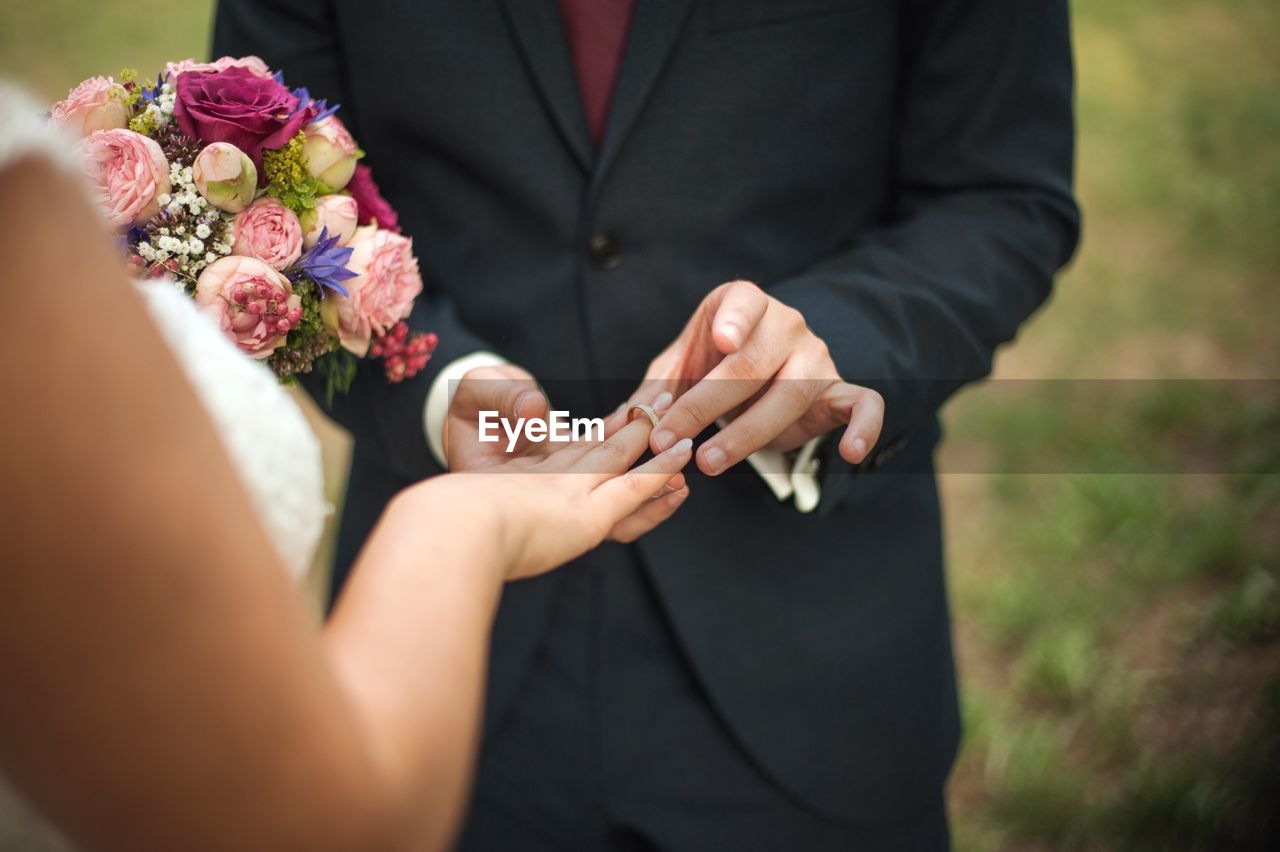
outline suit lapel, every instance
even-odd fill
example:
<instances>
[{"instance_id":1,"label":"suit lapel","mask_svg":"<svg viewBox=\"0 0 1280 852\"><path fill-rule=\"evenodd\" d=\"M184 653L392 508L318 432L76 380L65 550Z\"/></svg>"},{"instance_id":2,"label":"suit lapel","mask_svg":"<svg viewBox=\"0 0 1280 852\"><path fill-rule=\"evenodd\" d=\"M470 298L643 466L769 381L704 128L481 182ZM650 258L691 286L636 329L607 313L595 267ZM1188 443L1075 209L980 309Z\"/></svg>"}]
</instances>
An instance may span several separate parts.
<instances>
[{"instance_id":1,"label":"suit lapel","mask_svg":"<svg viewBox=\"0 0 1280 852\"><path fill-rule=\"evenodd\" d=\"M542 98L557 127L576 160L584 171L589 173L595 160L594 145L585 116L566 35L557 3L553 0L503 0L509 25Z\"/></svg>"},{"instance_id":2,"label":"suit lapel","mask_svg":"<svg viewBox=\"0 0 1280 852\"><path fill-rule=\"evenodd\" d=\"M597 183L612 163L653 89L677 41L694 0L637 0L632 24L611 104L594 176Z\"/></svg>"}]
</instances>

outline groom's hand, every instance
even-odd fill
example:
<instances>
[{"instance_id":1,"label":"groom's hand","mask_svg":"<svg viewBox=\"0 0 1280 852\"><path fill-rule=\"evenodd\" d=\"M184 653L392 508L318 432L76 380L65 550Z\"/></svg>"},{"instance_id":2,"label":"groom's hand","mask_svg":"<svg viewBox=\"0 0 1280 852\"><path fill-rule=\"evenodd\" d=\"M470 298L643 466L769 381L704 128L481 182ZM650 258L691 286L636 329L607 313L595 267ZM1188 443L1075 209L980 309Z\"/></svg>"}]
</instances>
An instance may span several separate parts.
<instances>
[{"instance_id":1,"label":"groom's hand","mask_svg":"<svg viewBox=\"0 0 1280 852\"><path fill-rule=\"evenodd\" d=\"M838 452L853 465L863 461L879 437L885 406L878 392L842 381L823 341L809 329L802 315L749 282L737 281L720 286L705 298L677 339L650 364L644 383L632 399L651 399L666 391L677 397L651 434L651 447L658 453L685 437L694 437L722 417L731 421L697 450L697 465L705 474L717 475L760 449L789 450L802 446L807 440L847 424ZM609 428L615 428L624 413L615 414Z\"/></svg>"},{"instance_id":2,"label":"groom's hand","mask_svg":"<svg viewBox=\"0 0 1280 852\"><path fill-rule=\"evenodd\" d=\"M441 438L449 471L457 472L478 470L511 460L513 454L506 452L506 439L496 442L480 443L479 416L482 411L498 411L498 417L515 422L522 417L528 419L545 419L550 411L548 401L531 374L516 365L505 364L475 368L465 373L459 383L446 417ZM516 447L516 453L522 452L527 447Z\"/></svg>"}]
</instances>

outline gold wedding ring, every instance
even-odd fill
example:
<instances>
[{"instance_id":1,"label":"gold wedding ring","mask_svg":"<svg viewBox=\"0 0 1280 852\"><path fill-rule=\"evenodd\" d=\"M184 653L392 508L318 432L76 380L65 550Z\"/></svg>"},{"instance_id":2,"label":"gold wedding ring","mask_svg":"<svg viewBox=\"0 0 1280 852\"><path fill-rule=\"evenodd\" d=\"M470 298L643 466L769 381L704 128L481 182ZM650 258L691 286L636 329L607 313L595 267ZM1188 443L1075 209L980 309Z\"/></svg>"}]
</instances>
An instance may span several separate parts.
<instances>
[{"instance_id":1,"label":"gold wedding ring","mask_svg":"<svg viewBox=\"0 0 1280 852\"><path fill-rule=\"evenodd\" d=\"M647 417L651 424L651 428L656 428L659 421L659 417L652 407L646 404L636 403L629 406L628 421L636 419L637 411Z\"/></svg>"}]
</instances>

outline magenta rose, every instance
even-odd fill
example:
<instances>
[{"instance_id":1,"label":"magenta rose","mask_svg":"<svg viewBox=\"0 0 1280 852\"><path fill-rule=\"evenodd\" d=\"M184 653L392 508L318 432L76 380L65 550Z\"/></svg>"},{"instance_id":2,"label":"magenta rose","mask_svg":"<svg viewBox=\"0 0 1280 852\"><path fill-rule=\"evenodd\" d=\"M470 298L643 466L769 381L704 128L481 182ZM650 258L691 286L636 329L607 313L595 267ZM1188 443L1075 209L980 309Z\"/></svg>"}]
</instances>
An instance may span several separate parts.
<instances>
[{"instance_id":1,"label":"magenta rose","mask_svg":"<svg viewBox=\"0 0 1280 852\"><path fill-rule=\"evenodd\" d=\"M359 212L359 224L366 225L376 222L379 228L399 233L401 229L398 224L398 216L391 206L382 196L376 184L373 180L370 168L363 165L356 165L353 176L346 187L347 192L356 200Z\"/></svg>"},{"instance_id":2,"label":"magenta rose","mask_svg":"<svg viewBox=\"0 0 1280 852\"><path fill-rule=\"evenodd\" d=\"M272 79L262 77L249 68L234 66L211 72L188 71L178 75L174 115L182 132L205 143L227 142L246 152L261 171L263 149L283 148L315 115L311 105L304 105L285 87Z\"/></svg>"},{"instance_id":3,"label":"magenta rose","mask_svg":"<svg viewBox=\"0 0 1280 852\"><path fill-rule=\"evenodd\" d=\"M278 270L286 269L298 260L302 252L303 232L297 216L277 199L265 197L256 201L235 218L232 227L232 254L259 258Z\"/></svg>"},{"instance_id":4,"label":"magenta rose","mask_svg":"<svg viewBox=\"0 0 1280 852\"><path fill-rule=\"evenodd\" d=\"M159 196L170 191L169 165L158 143L146 136L126 129L98 130L77 144L77 150L86 173L93 185L99 206L114 229L124 230L133 225L141 225L159 213Z\"/></svg>"},{"instance_id":5,"label":"magenta rose","mask_svg":"<svg viewBox=\"0 0 1280 852\"><path fill-rule=\"evenodd\" d=\"M322 308L326 320L336 331L343 347L359 357L366 356L373 334L384 334L411 313L414 301L423 288L417 260L413 254L411 239L370 225L358 229L348 245L353 251L346 267L357 276L344 283L350 296L328 295Z\"/></svg>"},{"instance_id":6,"label":"magenta rose","mask_svg":"<svg viewBox=\"0 0 1280 852\"><path fill-rule=\"evenodd\" d=\"M256 359L266 358L277 348L285 343L288 332L297 325L301 317L300 298L293 293L290 280L257 258L231 256L219 259L205 268L198 278L195 299L197 305L215 321L223 331L242 351Z\"/></svg>"}]
</instances>

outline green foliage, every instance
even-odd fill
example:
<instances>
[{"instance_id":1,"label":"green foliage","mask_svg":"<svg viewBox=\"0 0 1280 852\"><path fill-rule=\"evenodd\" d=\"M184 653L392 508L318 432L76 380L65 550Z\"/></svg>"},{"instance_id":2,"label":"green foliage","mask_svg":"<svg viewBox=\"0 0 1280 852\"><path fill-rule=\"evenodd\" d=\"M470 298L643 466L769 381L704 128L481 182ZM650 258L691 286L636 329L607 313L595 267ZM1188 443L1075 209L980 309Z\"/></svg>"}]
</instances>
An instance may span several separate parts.
<instances>
[{"instance_id":1,"label":"green foliage","mask_svg":"<svg viewBox=\"0 0 1280 852\"><path fill-rule=\"evenodd\" d=\"M1045 721L1035 720L1020 723L1007 717L1001 720L1004 728L988 754L985 769L993 801L993 809L1012 833L1023 836L1038 836L1050 839L1061 848L1078 837L1088 816L1085 776L1070 762L1066 735L1058 727Z\"/></svg>"},{"instance_id":2,"label":"green foliage","mask_svg":"<svg viewBox=\"0 0 1280 852\"><path fill-rule=\"evenodd\" d=\"M155 116L150 113L144 112L130 118L128 125L129 129L141 134L148 136L154 136L159 126Z\"/></svg>"},{"instance_id":3,"label":"green foliage","mask_svg":"<svg viewBox=\"0 0 1280 852\"><path fill-rule=\"evenodd\" d=\"M1214 601L1209 611L1207 631L1236 644L1260 644L1280 638L1280 580L1271 572L1259 567L1254 570L1240 583L1229 588Z\"/></svg>"},{"instance_id":4,"label":"green foliage","mask_svg":"<svg viewBox=\"0 0 1280 852\"><path fill-rule=\"evenodd\" d=\"M1198 763L1186 761L1171 769L1167 761L1148 763L1138 768L1120 796L1103 815L1106 829L1120 841L1122 848L1143 849L1211 850L1221 848L1218 843L1230 814L1230 803L1218 779L1203 771Z\"/></svg>"},{"instance_id":5,"label":"green foliage","mask_svg":"<svg viewBox=\"0 0 1280 852\"><path fill-rule=\"evenodd\" d=\"M332 334L324 322L321 312L322 290L315 282L307 278L301 278L293 284L294 293L301 299L299 324L289 332L285 345L274 351L268 362L279 377L287 383L291 383L294 376L311 372L317 361L334 348Z\"/></svg>"},{"instance_id":6,"label":"green foliage","mask_svg":"<svg viewBox=\"0 0 1280 852\"><path fill-rule=\"evenodd\" d=\"M1036 633L1029 646L1019 659L1014 678L1015 688L1024 696L1064 709L1072 707L1085 698L1098 669L1097 653L1091 633L1084 625L1075 624L1055 631L1041 631Z\"/></svg>"},{"instance_id":7,"label":"green foliage","mask_svg":"<svg viewBox=\"0 0 1280 852\"><path fill-rule=\"evenodd\" d=\"M263 171L266 181L266 195L276 198L300 217L307 211L314 209L316 196L325 194L325 187L309 174L306 157L303 151L303 134L299 133L283 148L273 151L263 151Z\"/></svg>"},{"instance_id":8,"label":"green foliage","mask_svg":"<svg viewBox=\"0 0 1280 852\"><path fill-rule=\"evenodd\" d=\"M113 95L132 110L140 100L141 92L137 85L139 73L135 68L125 68L120 71L118 82L122 87L117 95Z\"/></svg>"},{"instance_id":9,"label":"green foliage","mask_svg":"<svg viewBox=\"0 0 1280 852\"><path fill-rule=\"evenodd\" d=\"M336 393L347 393L357 374L359 361L355 356L338 346L317 360L316 365L325 382L326 404L331 406Z\"/></svg>"}]
</instances>

